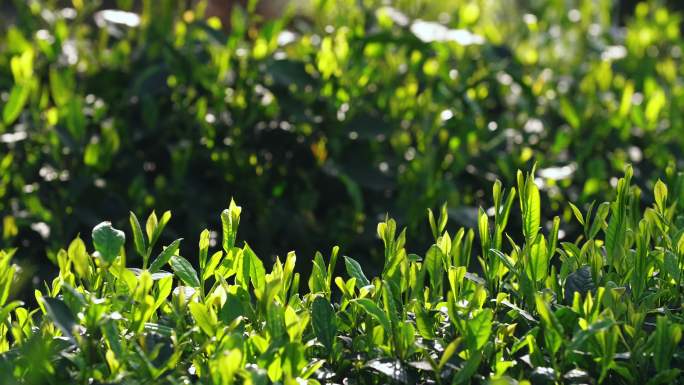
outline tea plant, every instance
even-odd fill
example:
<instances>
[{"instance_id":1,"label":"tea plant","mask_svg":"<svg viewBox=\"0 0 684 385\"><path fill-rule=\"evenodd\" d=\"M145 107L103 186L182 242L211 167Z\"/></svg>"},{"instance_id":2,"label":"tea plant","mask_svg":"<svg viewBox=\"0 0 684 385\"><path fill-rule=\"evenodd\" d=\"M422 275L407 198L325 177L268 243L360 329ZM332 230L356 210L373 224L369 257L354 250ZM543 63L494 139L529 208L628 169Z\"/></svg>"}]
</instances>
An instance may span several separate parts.
<instances>
[{"instance_id":1,"label":"tea plant","mask_svg":"<svg viewBox=\"0 0 684 385\"><path fill-rule=\"evenodd\" d=\"M250 210L242 228L261 255L294 248L307 254L338 241L355 253L372 253L376 220L389 211L409 229L415 242L428 245L432 240L422 223L424 209L448 201L453 220L464 226L476 227L478 210L493 180L516 184L516 169L539 163L540 191L551 199L541 207L544 217L572 217L567 200L582 205L604 196L611 190L610 179L630 161L635 169L635 183L645 189L668 167L681 167L684 100L681 21L675 2L646 1L629 11L616 0L489 1L479 0L423 1L402 0L389 7L382 0L302 0L306 10L265 21L248 8L235 7L229 23L207 16L204 1L154 0L79 1L11 0L0 5L0 190L1 248L22 247L19 261L25 269L38 269L46 254L55 263L57 250L77 233L85 234L104 216L120 227L126 225L126 209L147 213L154 208L174 209L175 219L162 236L164 242L215 224L213 213L227 190ZM382 255L367 255L376 268L382 265ZM564 231L574 237L580 229L567 223ZM193 251L183 242L183 253Z\"/></svg>"},{"instance_id":2,"label":"tea plant","mask_svg":"<svg viewBox=\"0 0 684 385\"><path fill-rule=\"evenodd\" d=\"M481 209L478 221L479 268L470 264L476 236L474 230L448 228L448 211L445 204L436 215L428 209L428 221L435 243L420 255L406 251L407 234L390 217L377 225L377 234L384 247L384 263L378 276L367 276L359 257L340 256L340 247L333 247L328 256L316 252L308 280L295 271L297 257L294 252L267 264L246 244L235 241L242 210L233 201L221 214L220 239L207 230L201 232L196 253L180 255L182 237L161 248L158 239L172 216L168 211L160 217L153 212L143 224L130 212L130 230L127 234L104 221L92 230L92 247L78 237L57 253L58 275L35 293L36 308L11 299L16 276L22 273L11 260L21 249L0 252L0 372L4 383L86 383L316 384L321 383L376 384L558 383L663 384L680 379L684 360L682 344L682 270L684 266L684 217L679 207L684 175L678 174L670 187L659 181L654 187L655 202L642 211L639 188L631 184L632 171L629 167L618 182L614 200L584 209L570 206L584 233L575 240L562 240L560 219L542 224L540 195L533 174L517 173L518 186L506 191L498 180L493 186L493 214ZM519 217L523 234L508 234L506 225L512 217ZM137 269L127 264L132 252L144 262ZM521 215L510 215L517 196Z\"/></svg>"}]
</instances>

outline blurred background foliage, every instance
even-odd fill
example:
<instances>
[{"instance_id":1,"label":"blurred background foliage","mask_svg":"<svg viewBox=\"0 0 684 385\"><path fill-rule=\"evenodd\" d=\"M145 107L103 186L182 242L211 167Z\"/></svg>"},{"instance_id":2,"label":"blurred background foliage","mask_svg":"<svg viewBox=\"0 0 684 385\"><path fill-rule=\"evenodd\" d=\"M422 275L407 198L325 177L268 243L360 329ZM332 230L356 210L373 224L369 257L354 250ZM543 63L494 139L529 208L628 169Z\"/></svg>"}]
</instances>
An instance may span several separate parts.
<instances>
[{"instance_id":1,"label":"blurred background foliage","mask_svg":"<svg viewBox=\"0 0 684 385\"><path fill-rule=\"evenodd\" d=\"M528 169L536 161L546 219L556 212L570 220L571 214L562 203L568 200L581 204L610 199L607 192L628 162L633 164L636 182L650 192L655 179L669 177L682 162L684 103L682 8L677 1L541 0L450 0L446 1L312 0L275 3L155 0L82 1L13 0L0 5L0 236L0 247L21 247L17 257L30 276L79 232L85 239L94 225L107 218L120 228L127 226L128 209L143 217L153 210L174 212L163 243L182 234L198 234L202 228L219 229L217 214L233 196L245 209L240 235L264 258L296 249L304 259L335 244L344 245L344 252L372 265L377 247L374 225L389 212L411 231L411 239L431 239L424 211L448 201L452 223L475 227L477 206L490 207L489 188L496 177L512 186L517 168ZM184 255L193 256L197 239L185 239ZM569 227L564 236L577 234Z\"/></svg>"}]
</instances>

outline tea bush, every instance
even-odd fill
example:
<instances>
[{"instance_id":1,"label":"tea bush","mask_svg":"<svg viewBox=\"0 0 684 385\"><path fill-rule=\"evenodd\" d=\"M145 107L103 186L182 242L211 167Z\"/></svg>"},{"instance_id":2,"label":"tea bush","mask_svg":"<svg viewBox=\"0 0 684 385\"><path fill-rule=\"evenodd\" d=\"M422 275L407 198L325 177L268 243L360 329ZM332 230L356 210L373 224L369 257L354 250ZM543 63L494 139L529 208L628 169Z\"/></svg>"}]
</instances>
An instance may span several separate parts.
<instances>
[{"instance_id":1,"label":"tea bush","mask_svg":"<svg viewBox=\"0 0 684 385\"><path fill-rule=\"evenodd\" d=\"M334 242L343 242L350 251L366 253L379 266L382 258L372 246L374 222L388 212L394 212L421 245L429 245L430 235L420 224L424 209L448 201L451 219L472 227L489 186L495 179L514 184L516 169L538 164L544 200L543 218L573 216L565 201L586 204L606 196L627 161L633 164L636 183L648 192L665 171L681 165L683 103L681 15L657 0L638 4L632 15L611 0L501 2L465 0L434 3L399 1L394 9L372 1L312 1L306 9L269 21L236 6L227 29L218 20L203 17L203 2L189 9L185 1L109 1L122 11L103 10L98 2L14 1L2 6L3 21L0 25L0 210L3 247L22 246L23 267L28 271L44 264L44 252L56 264L58 248L78 233L85 234L104 216L123 227L126 210L174 209L175 216L162 241L218 224L211 215L229 195L250 208L242 228L259 253L276 253L295 248L308 255ZM571 235L580 234L579 225L565 229Z\"/></svg>"},{"instance_id":2,"label":"tea bush","mask_svg":"<svg viewBox=\"0 0 684 385\"><path fill-rule=\"evenodd\" d=\"M640 189L630 183L634 172L629 167L615 188L615 199L584 210L570 206L584 233L575 240L562 241L560 218L554 218L551 228L542 228L540 193L532 174L517 173L517 188L504 189L498 180L493 186L493 216L480 209L477 231L480 245L473 245L474 230L448 228L446 205L437 215L427 212L435 243L417 255L406 250L407 233L390 218L378 224L377 234L384 246L384 264L379 276L368 276L357 259L340 255L336 245L327 258L317 252L309 278L296 273L296 253L264 263L248 244L235 241L242 210L233 201L221 214L221 238L215 240L206 229L201 233L197 252L183 256L178 252L182 237L161 248L159 239L172 216L151 214L143 224L130 212L130 231L126 233L103 221L92 230L92 247L78 237L56 254L60 273L34 294L39 306L30 308L18 301L7 301L18 266L11 264L15 249L0 253L0 368L4 383L65 383L338 384L464 384L468 383L519 384L565 383L660 384L681 380L684 355L682 344L682 277L684 258L684 216L681 207L683 175L670 188L658 180L653 191L655 202L642 210ZM509 219L520 223L522 242L515 242L506 230ZM476 249L482 275L470 265L471 249ZM133 254L141 258L142 266L127 263ZM521 215L509 216L513 206L519 206ZM189 261L198 259L199 270Z\"/></svg>"}]
</instances>

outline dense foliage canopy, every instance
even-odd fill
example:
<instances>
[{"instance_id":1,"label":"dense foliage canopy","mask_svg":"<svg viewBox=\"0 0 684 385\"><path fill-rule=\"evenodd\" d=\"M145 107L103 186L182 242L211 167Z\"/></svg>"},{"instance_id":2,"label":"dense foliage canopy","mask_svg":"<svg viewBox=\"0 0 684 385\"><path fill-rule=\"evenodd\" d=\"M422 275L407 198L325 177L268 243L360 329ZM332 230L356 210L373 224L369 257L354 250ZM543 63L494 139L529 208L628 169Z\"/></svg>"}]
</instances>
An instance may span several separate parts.
<instances>
[{"instance_id":1,"label":"dense foliage canopy","mask_svg":"<svg viewBox=\"0 0 684 385\"><path fill-rule=\"evenodd\" d=\"M566 199L582 205L604 197L628 161L634 166L636 183L649 192L653 182L681 159L683 106L681 15L653 2L639 4L622 26L616 11L621 3L606 0L506 2L458 0L442 3L398 2L397 7L360 8L357 1L313 1L308 9L267 21L236 6L229 21L203 18L201 8L186 9L183 1L116 1L128 13L101 9L96 2L73 1L73 8L58 8L54 1L16 1L0 24L0 90L3 105L0 126L0 208L3 230L1 246L23 246L19 257L42 261L46 251L54 263L57 249L79 232L85 235L102 217L124 226L127 209L139 213L172 209L178 220L168 226L168 238L218 224L211 216L233 196L249 209L242 230L258 252L271 256L294 249L309 255L338 241L354 252L372 253L375 222L390 212L415 235L416 242L427 247L430 235L421 220L425 209L448 201L452 220L474 227L478 208L495 178L513 184L516 169L538 164L546 219L555 213L569 219ZM578 228L565 230L576 236Z\"/></svg>"}]
</instances>

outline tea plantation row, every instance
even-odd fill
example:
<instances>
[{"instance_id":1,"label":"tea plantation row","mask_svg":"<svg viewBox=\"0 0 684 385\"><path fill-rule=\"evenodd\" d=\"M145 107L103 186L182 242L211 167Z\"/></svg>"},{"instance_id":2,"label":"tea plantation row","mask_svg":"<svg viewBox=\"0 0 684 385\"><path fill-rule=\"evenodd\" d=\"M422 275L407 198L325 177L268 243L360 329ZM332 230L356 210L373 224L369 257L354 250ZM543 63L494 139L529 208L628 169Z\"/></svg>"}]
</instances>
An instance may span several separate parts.
<instances>
[{"instance_id":1,"label":"tea plantation row","mask_svg":"<svg viewBox=\"0 0 684 385\"><path fill-rule=\"evenodd\" d=\"M377 225L377 234L385 247L382 273L372 277L364 271L362 260L340 254L337 245L326 256L316 253L310 277L296 273L297 256L293 252L266 264L247 243L235 241L242 210L233 202L221 214L221 235L215 240L207 230L202 231L197 251L179 254L182 237L161 248L159 238L172 214L150 215L143 225L131 212L130 231L124 232L103 221L92 230L92 246L78 237L56 254L60 273L34 294L39 305L30 308L18 301L7 301L13 290L13 275L21 273L11 259L22 250L0 251L0 371L3 383L54 384L269 384L469 384L666 384L681 379L684 364L682 290L684 254L684 220L679 189L658 181L653 192L655 202L642 208L639 189L631 184L632 168L617 183L615 199L583 210L570 206L584 233L575 240L560 241L561 220L555 217L550 228L541 227L540 193L531 175L517 174L517 188L504 189L498 180L493 186L493 215L480 210L477 233L481 244L473 245L475 231L448 225L445 206L439 215L427 215L435 243L426 250L407 250L408 233L389 218ZM515 242L506 230L509 221L520 223L522 242ZM143 260L142 265L130 264L133 254ZM513 206L519 206L521 215L509 215ZM478 257L470 263L472 249Z\"/></svg>"}]
</instances>

